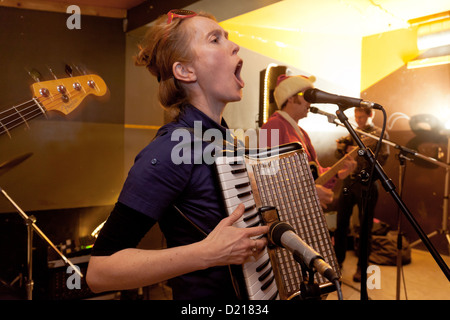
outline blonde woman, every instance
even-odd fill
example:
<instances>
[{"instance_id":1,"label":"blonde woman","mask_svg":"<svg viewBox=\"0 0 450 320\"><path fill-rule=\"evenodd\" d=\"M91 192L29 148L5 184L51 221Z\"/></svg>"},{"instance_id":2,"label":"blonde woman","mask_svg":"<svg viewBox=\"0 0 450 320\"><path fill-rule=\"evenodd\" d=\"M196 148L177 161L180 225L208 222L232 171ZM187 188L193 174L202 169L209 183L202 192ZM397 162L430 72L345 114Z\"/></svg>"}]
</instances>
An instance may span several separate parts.
<instances>
[{"instance_id":1,"label":"blonde woman","mask_svg":"<svg viewBox=\"0 0 450 320\"><path fill-rule=\"evenodd\" d=\"M266 225L250 228L236 228L231 225L242 216L244 209L241 204L228 218L222 206L212 167L203 161L199 162L194 148L189 157L191 161L176 161L174 149L179 142L172 140L173 133L200 124L203 130L214 130L225 135L228 128L222 116L226 103L241 100L244 83L240 75L242 61L238 55L239 46L229 40L227 33L211 15L183 10L172 10L166 15L160 17L151 28L140 48L137 63L146 67L159 80L159 99L162 105L176 113L175 120L161 128L153 141L141 151L130 171L116 205L98 237L92 253L87 274L87 282L94 292L137 288L170 279L174 299L231 299L236 298L229 271L229 264L241 264L267 245L266 238L251 239L268 231ZM168 248L159 250L146 250L134 249L139 241L157 221L167 240ZM208 146L204 141L202 148Z\"/></svg>"}]
</instances>

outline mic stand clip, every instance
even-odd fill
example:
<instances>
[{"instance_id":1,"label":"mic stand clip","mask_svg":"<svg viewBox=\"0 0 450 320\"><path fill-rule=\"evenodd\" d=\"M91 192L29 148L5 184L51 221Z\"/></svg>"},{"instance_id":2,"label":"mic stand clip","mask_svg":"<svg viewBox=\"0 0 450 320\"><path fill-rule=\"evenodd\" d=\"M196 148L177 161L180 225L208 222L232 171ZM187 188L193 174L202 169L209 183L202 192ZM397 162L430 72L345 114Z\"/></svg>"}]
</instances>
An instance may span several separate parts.
<instances>
[{"instance_id":1,"label":"mic stand clip","mask_svg":"<svg viewBox=\"0 0 450 320\"><path fill-rule=\"evenodd\" d=\"M300 263L302 272L302 278L303 280L300 285L300 291L299 300L321 300L321 293L319 285L314 281L314 277L315 271L310 267L306 266L306 265L298 254L295 252L293 255L294 260ZM311 261L311 265L312 263L314 261Z\"/></svg>"}]
</instances>

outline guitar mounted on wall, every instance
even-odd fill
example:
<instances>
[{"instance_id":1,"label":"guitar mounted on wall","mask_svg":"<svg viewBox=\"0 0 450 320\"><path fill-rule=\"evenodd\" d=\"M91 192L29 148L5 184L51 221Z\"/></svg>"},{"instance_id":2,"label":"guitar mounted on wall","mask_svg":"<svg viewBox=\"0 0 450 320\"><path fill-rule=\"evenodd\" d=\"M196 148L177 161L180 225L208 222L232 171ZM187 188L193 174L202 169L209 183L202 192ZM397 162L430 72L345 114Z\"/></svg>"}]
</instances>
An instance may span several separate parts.
<instances>
[{"instance_id":1,"label":"guitar mounted on wall","mask_svg":"<svg viewBox=\"0 0 450 320\"><path fill-rule=\"evenodd\" d=\"M92 74L40 82L34 83L31 87L33 98L27 101L0 112L0 135L7 133L11 139L10 130L23 124L28 125L28 121L40 115L45 115L49 111L58 111L66 115L78 107L85 97L91 94L98 96L104 96L107 92L107 86L101 77Z\"/></svg>"}]
</instances>

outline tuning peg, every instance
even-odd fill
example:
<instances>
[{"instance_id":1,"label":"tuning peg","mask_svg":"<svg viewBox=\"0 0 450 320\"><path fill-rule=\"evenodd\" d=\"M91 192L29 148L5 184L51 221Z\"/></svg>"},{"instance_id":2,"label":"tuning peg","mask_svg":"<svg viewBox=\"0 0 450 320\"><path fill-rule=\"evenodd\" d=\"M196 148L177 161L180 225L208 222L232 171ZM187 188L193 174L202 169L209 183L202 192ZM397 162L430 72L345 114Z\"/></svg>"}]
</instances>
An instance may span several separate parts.
<instances>
[{"instance_id":1,"label":"tuning peg","mask_svg":"<svg viewBox=\"0 0 450 320\"><path fill-rule=\"evenodd\" d=\"M54 74L53 70L49 67L47 67L52 76L56 79L54 80L58 80L57 76Z\"/></svg>"},{"instance_id":2,"label":"tuning peg","mask_svg":"<svg viewBox=\"0 0 450 320\"><path fill-rule=\"evenodd\" d=\"M41 77L42 77L40 73L35 69L33 68L32 70L28 71L28 73L32 78L35 82L40 82Z\"/></svg>"},{"instance_id":3,"label":"tuning peg","mask_svg":"<svg viewBox=\"0 0 450 320\"><path fill-rule=\"evenodd\" d=\"M65 70L66 74L70 76L71 77L73 77L73 70L71 66L67 64L65 66Z\"/></svg>"},{"instance_id":4,"label":"tuning peg","mask_svg":"<svg viewBox=\"0 0 450 320\"><path fill-rule=\"evenodd\" d=\"M76 70L82 75L87 75L85 68L77 65L75 65Z\"/></svg>"}]
</instances>

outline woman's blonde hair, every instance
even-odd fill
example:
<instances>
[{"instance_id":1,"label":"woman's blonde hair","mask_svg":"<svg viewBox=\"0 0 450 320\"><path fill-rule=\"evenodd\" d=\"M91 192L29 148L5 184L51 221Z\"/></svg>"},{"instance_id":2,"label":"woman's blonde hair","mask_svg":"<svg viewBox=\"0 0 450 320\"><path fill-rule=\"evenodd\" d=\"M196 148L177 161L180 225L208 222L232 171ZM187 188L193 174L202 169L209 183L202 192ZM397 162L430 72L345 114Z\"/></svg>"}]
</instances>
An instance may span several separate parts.
<instances>
[{"instance_id":1,"label":"woman's blonde hair","mask_svg":"<svg viewBox=\"0 0 450 320\"><path fill-rule=\"evenodd\" d=\"M190 46L190 40L192 37L189 29L182 27L183 21L191 18L175 18L171 23L167 23L168 15L163 15L156 19L154 23L149 29L139 47L140 51L135 58L135 64L139 66L144 66L158 79L159 87L158 98L161 104L165 109L177 112L187 100L187 94L184 89L173 76L172 67L175 62L190 62L193 58L193 53ZM213 15L203 12L196 14L217 21Z\"/></svg>"}]
</instances>

